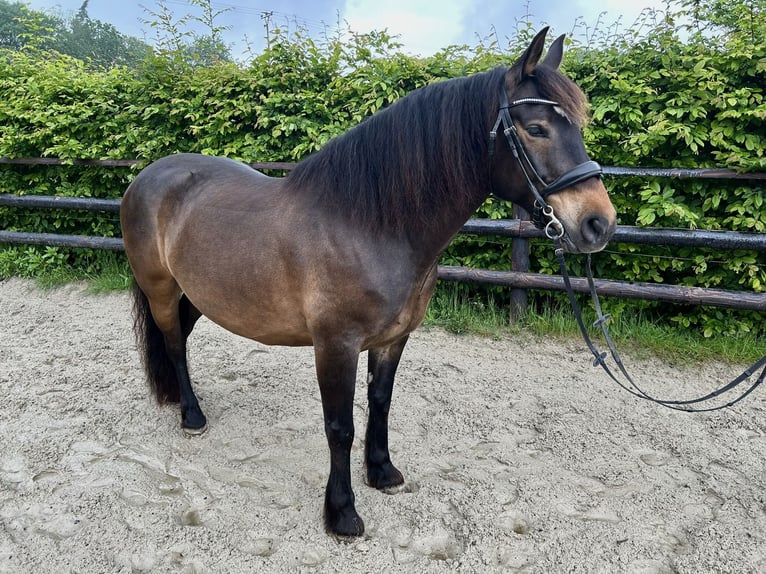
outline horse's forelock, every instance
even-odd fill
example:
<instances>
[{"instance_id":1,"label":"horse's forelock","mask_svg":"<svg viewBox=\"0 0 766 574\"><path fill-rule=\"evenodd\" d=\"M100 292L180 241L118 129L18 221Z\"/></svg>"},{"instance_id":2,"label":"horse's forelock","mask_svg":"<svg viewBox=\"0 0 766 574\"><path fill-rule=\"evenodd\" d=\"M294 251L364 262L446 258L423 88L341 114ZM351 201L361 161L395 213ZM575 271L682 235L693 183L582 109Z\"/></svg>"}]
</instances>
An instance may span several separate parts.
<instances>
[{"instance_id":1,"label":"horse's forelock","mask_svg":"<svg viewBox=\"0 0 766 574\"><path fill-rule=\"evenodd\" d=\"M589 118L589 107L587 99L582 90L571 80L557 70L541 65L536 68L532 78L542 98L557 101L570 121L581 127L585 126Z\"/></svg>"}]
</instances>

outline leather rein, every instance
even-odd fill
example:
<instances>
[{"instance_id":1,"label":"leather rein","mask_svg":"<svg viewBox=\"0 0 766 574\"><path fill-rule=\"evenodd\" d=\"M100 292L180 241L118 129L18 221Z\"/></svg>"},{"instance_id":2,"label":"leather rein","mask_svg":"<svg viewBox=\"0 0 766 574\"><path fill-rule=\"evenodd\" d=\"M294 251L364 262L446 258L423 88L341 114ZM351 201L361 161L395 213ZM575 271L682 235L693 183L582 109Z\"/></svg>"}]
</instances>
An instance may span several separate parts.
<instances>
[{"instance_id":1,"label":"leather rein","mask_svg":"<svg viewBox=\"0 0 766 574\"><path fill-rule=\"evenodd\" d=\"M689 412L710 412L733 406L754 391L766 378L766 355L758 360L732 381L716 390L697 398L685 400L657 399L640 388L627 371L608 331L607 325L610 315L603 313L597 293L591 267L591 255L586 253L586 273L591 297L597 318L593 325L600 327L612 358L627 382L621 382L606 363L607 353L599 351L588 334L568 273L561 240L565 233L563 226L545 199L551 195L592 177L602 177L602 169L596 161L589 161L579 164L550 183L546 183L535 168L520 139L509 110L519 105L545 105L558 106L558 102L536 98L523 98L509 102L505 88L501 90L499 113L489 137L489 164L491 172L498 129L502 126L508 144L524 175L529 189L535 199L532 220L537 227L544 230L547 237L553 241L554 249L571 306L584 341L594 357L593 367L600 366L616 384L634 396L674 410ZM707 402L730 391L752 377L763 366L763 370L755 381L736 398L724 404L709 407Z\"/></svg>"},{"instance_id":2,"label":"leather rein","mask_svg":"<svg viewBox=\"0 0 766 574\"><path fill-rule=\"evenodd\" d=\"M588 335L576 297L572 288L564 257L564 251L558 238L554 238L553 243L567 294L583 339L594 357L593 367L600 366L615 383L635 397L644 399L670 409L688 412L710 412L733 406L754 391L766 378L766 356L756 361L742 372L738 377L718 389L698 398L683 400L659 399L649 394L639 387L627 371L608 332L607 323L611 315L603 313L596 290L591 267L591 255L586 253L586 274L590 292L597 318L593 325L600 327L612 358L627 382L621 382L606 363L607 353L599 351ZM726 403L712 406L707 402L732 390L753 376L763 366L763 370L753 383L738 396Z\"/></svg>"}]
</instances>

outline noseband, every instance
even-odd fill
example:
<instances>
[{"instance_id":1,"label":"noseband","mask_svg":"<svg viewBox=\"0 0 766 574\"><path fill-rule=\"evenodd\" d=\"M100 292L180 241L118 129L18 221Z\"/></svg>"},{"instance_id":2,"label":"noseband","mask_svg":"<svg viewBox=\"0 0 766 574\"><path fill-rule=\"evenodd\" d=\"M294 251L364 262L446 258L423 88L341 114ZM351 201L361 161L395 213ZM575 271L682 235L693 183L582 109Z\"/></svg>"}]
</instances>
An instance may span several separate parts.
<instances>
[{"instance_id":1,"label":"noseband","mask_svg":"<svg viewBox=\"0 0 766 574\"><path fill-rule=\"evenodd\" d=\"M564 227L554 214L553 209L546 201L547 197L592 177L602 177L602 168L596 161L589 161L579 164L550 183L546 183L535 168L519 137L509 110L514 107L522 105L545 105L558 106L558 102L536 98L524 98L509 102L505 88L501 90L499 114L490 133L489 146L490 171L494 154L498 128L504 127L503 132L514 156L518 162L522 172L526 178L528 187L534 197L532 220L537 227L545 230L546 236L552 239L564 236Z\"/></svg>"}]
</instances>

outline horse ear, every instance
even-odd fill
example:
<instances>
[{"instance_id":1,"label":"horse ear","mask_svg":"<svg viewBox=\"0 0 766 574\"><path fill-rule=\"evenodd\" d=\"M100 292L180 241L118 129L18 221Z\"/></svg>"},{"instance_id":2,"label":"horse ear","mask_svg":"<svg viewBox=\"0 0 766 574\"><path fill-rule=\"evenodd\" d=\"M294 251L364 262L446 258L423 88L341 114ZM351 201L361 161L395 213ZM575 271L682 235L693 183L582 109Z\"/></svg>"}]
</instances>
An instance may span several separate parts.
<instances>
[{"instance_id":1,"label":"horse ear","mask_svg":"<svg viewBox=\"0 0 766 574\"><path fill-rule=\"evenodd\" d=\"M545 39L549 29L547 26L538 32L520 59L521 64L522 80L527 77L533 74L534 70L537 66L544 47Z\"/></svg>"},{"instance_id":2,"label":"horse ear","mask_svg":"<svg viewBox=\"0 0 766 574\"><path fill-rule=\"evenodd\" d=\"M553 69L557 69L561 63L563 56L563 44L565 39L565 35L561 35L550 46L545 58L541 63L541 65L545 65Z\"/></svg>"}]
</instances>

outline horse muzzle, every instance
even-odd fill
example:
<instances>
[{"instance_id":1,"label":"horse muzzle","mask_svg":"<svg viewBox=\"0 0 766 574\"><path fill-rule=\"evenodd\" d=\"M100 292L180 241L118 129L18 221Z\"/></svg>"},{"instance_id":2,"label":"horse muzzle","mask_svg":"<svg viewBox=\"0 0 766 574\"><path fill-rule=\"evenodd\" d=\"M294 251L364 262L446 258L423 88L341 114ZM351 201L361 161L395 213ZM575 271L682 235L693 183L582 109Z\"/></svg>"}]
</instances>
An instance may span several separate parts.
<instances>
[{"instance_id":1,"label":"horse muzzle","mask_svg":"<svg viewBox=\"0 0 766 574\"><path fill-rule=\"evenodd\" d=\"M569 253L590 253L600 251L606 246L616 230L616 212L608 196L607 191L600 177L583 180L549 197L547 205L552 216L547 217L545 212L541 213L543 226L548 237L560 239L563 248Z\"/></svg>"}]
</instances>

